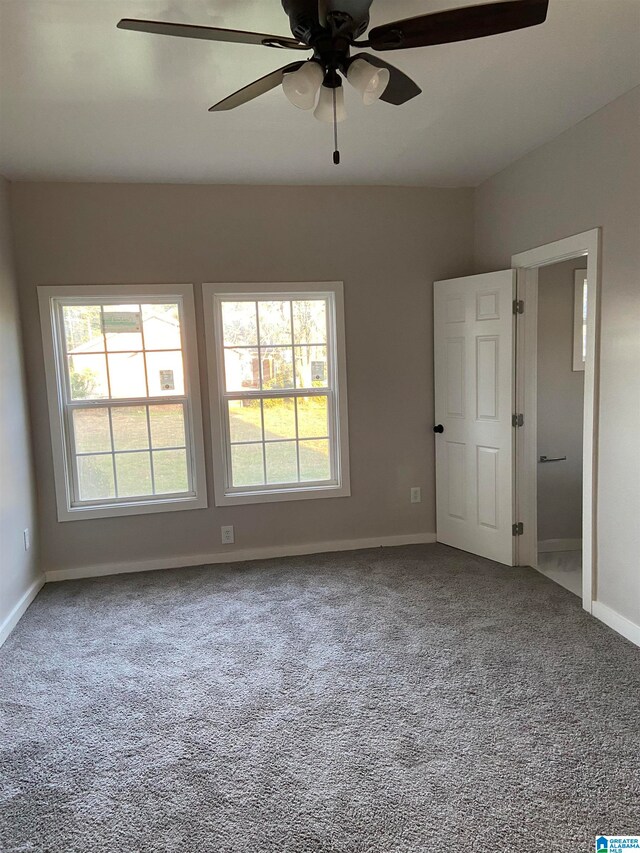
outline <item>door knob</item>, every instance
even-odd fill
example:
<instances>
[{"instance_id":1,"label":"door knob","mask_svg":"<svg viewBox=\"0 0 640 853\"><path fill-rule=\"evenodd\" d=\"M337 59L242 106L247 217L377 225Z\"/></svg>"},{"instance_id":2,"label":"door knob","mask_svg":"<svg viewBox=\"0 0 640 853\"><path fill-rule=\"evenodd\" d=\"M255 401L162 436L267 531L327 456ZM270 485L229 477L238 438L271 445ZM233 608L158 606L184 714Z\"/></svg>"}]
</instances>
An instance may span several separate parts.
<instances>
[{"instance_id":1,"label":"door knob","mask_svg":"<svg viewBox=\"0 0 640 853\"><path fill-rule=\"evenodd\" d=\"M434 434L435 433L443 433L444 431L444 427L442 424L438 424L433 427Z\"/></svg>"}]
</instances>

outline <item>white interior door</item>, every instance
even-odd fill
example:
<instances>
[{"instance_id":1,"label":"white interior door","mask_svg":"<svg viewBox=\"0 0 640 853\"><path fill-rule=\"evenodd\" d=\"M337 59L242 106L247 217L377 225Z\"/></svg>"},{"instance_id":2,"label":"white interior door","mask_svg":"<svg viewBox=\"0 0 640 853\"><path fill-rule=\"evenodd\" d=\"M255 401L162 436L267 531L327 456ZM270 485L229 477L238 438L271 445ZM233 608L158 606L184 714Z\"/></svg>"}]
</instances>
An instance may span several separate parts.
<instances>
[{"instance_id":1,"label":"white interior door","mask_svg":"<svg viewBox=\"0 0 640 853\"><path fill-rule=\"evenodd\" d=\"M438 541L508 565L514 565L513 509L514 497L514 429L512 424L515 376L514 322L515 271L507 270L434 283L436 498Z\"/></svg>"}]
</instances>

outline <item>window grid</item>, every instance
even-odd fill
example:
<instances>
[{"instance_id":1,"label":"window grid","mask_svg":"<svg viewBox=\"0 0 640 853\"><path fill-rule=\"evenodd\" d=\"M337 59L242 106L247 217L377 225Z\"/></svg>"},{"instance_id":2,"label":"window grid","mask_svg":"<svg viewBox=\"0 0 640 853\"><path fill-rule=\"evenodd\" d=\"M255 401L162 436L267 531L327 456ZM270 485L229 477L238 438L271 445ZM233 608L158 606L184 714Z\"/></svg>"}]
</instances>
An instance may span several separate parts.
<instances>
[{"instance_id":1,"label":"window grid","mask_svg":"<svg viewBox=\"0 0 640 853\"><path fill-rule=\"evenodd\" d=\"M131 349L133 350L112 350L100 351L96 350L91 353L93 355L135 355L144 353L142 349L138 350ZM161 349L153 348L146 349L144 352L147 354L162 353L160 354L176 352L174 353L182 352L182 350L174 347ZM233 349L248 348L251 347L229 347ZM319 346L323 346L321 343ZM309 346L314 346L313 344Z\"/></svg>"},{"instance_id":2,"label":"window grid","mask_svg":"<svg viewBox=\"0 0 640 853\"><path fill-rule=\"evenodd\" d=\"M258 360L258 387L227 391L227 359L222 359L221 378L224 426L228 451L226 455L227 485L229 493L240 493L257 489L308 488L318 485L323 486L336 484L336 451L334 445L335 430L334 425L335 416L333 345L331 325L329 321L330 300L326 295L306 294L294 295L266 294L260 298L254 296L247 298L221 298L218 303L222 349L224 354L229 350L256 350ZM224 334L223 305L227 302L252 301L255 306L256 334L257 338L256 344L226 344ZM295 301L323 301L325 306L325 341L314 343L296 341L294 306ZM289 302L290 342L286 344L273 344L263 345L260 330L260 302ZM231 433L229 401L260 400L261 440L231 441ZM267 439L265 429L264 400L292 397L295 435L289 438ZM262 445L263 483L239 486L234 485L232 460L234 447ZM324 384L319 387L298 387L296 352L313 347L322 348L325 353L326 370ZM296 452L296 481L269 482L267 463L267 445L272 446L278 444L294 444ZM264 353L273 350L290 350L292 362L292 386L283 388L265 388L264 367ZM298 399L323 397L326 401L326 432L321 435L300 437ZM326 441L328 448L329 478L315 479L303 479L300 457L300 443Z\"/></svg>"},{"instance_id":3,"label":"window grid","mask_svg":"<svg viewBox=\"0 0 640 853\"><path fill-rule=\"evenodd\" d=\"M77 455L75 451L77 443L75 439L75 425L73 421L73 415L71 415L71 430L74 437L74 447L71 455L73 470L74 493L72 503L79 503L81 494ZM108 399L112 399L112 392L108 358L106 354L107 347L104 329L104 306L100 304L100 320L102 335L107 383ZM108 416L110 440L112 453L112 467L115 496L118 496L118 481L114 450L114 439L113 432L112 411L108 407ZM69 365L69 357L67 343L66 327L64 321L64 312L62 309L62 324L65 352L65 367L70 390L69 399L73 398L71 387L71 373Z\"/></svg>"},{"instance_id":4,"label":"window grid","mask_svg":"<svg viewBox=\"0 0 640 853\"><path fill-rule=\"evenodd\" d=\"M188 424L186 406L181 402L174 399L155 401L151 399L148 405L140 406L140 400L127 400L116 407L103 402L100 408L105 408L108 414L110 450L100 451L78 451L74 449L71 454L74 478L74 505L86 503L81 498L77 459L90 457L111 456L114 481L115 496L111 498L100 498L101 502L120 501L125 497L129 500L146 500L161 496L165 498L172 494L182 495L192 493L192 476L187 466L188 492L174 492L156 491L155 463L166 451L183 451L189 460L189 450L186 443L156 446L153 440L151 428L150 409L160 406L180 405L182 412L182 422L184 426L185 443L188 432ZM113 409L130 407L132 403L138 408L146 408L145 416L148 446L126 449L116 449L113 428ZM149 459L152 492L138 495L121 496L118 482L117 457L145 453ZM76 405L71 410L71 416L69 420L69 431L74 437L75 447L75 430L72 412L85 409Z\"/></svg>"},{"instance_id":5,"label":"window grid","mask_svg":"<svg viewBox=\"0 0 640 853\"><path fill-rule=\"evenodd\" d=\"M133 449L97 451L86 451L76 452L76 457L101 456L110 456L115 453L116 456L123 455L141 453L162 453L165 451L186 450L185 445L170 445L172 446L152 447L142 447ZM244 444L259 443L257 442L242 442ZM307 439L311 441L316 439Z\"/></svg>"},{"instance_id":6,"label":"window grid","mask_svg":"<svg viewBox=\"0 0 640 853\"><path fill-rule=\"evenodd\" d=\"M264 423L264 408L263 404L264 400L260 399L261 407L261 419L263 439L229 440L230 446L236 446L252 444L269 444L289 442L312 441L326 440L330 438L329 428L330 418L330 397L328 393L324 392L323 394L310 396L317 397L324 397L327 402L327 432L322 434L301 436L299 431L298 406L298 398L294 398L294 405L293 409L295 426L295 434L290 437L280 438L266 438ZM268 397L264 399L270 400L275 398Z\"/></svg>"},{"instance_id":7,"label":"window grid","mask_svg":"<svg viewBox=\"0 0 640 853\"><path fill-rule=\"evenodd\" d=\"M152 441L149 405L146 408L146 416L147 434L150 448L149 455L150 470L151 488L152 494L156 494L155 482L154 459L154 455L151 451ZM149 395L149 387L148 370L144 324L142 313L142 306L140 303L139 307L141 320L141 339L146 387L147 391L147 398ZM183 408L183 419L184 417L184 406Z\"/></svg>"},{"instance_id":8,"label":"window grid","mask_svg":"<svg viewBox=\"0 0 640 853\"><path fill-rule=\"evenodd\" d=\"M296 442L295 446L296 450L296 458L297 480L300 481L301 477L300 457L299 436L298 405L298 399L296 396L294 403L295 426ZM293 312L293 300L290 300L289 306L290 308L290 318L292 338L293 343L295 344L294 317ZM296 377L295 350L292 355L293 361L293 374L294 390L297 386Z\"/></svg>"},{"instance_id":9,"label":"window grid","mask_svg":"<svg viewBox=\"0 0 640 853\"><path fill-rule=\"evenodd\" d=\"M117 469L115 457L115 447L113 429L113 421L111 408L107 408L108 415L111 450L111 457L114 481L114 486L115 496L117 499L118 493L118 484ZM79 502L81 498L80 480L78 470L78 455L75 449L77 443L75 440L75 423L72 427L74 436L74 454L72 458L74 459L74 469L76 472L75 480L76 486L74 497Z\"/></svg>"},{"instance_id":10,"label":"window grid","mask_svg":"<svg viewBox=\"0 0 640 853\"><path fill-rule=\"evenodd\" d=\"M85 501L81 500L77 459L90 457L111 456L114 481L115 497L99 499L104 502L121 500L125 497L129 500L145 500L161 496L165 498L170 494L188 494L192 489L192 480L189 468L187 468L188 486L189 492L158 492L156 488L155 460L168 451L184 451L188 461L189 455L186 439L188 432L188 424L186 407L183 402L174 399L157 401L151 399L148 404L141 406L138 399L126 401L118 406L113 406L103 402L101 408L105 408L108 414L110 450L100 451L79 451L75 449L75 427L73 421L73 411L84 410L83 406L75 406L71 411L69 430L73 437L74 448L71 454L71 458L74 471L74 503L82 505ZM135 408L142 408L146 409L145 416L147 446L125 449L116 449L113 426L113 409L131 407L133 402ZM147 454L149 460L152 492L133 496L129 495L121 496L118 483L117 458L135 454ZM154 443L151 427L150 408L180 405L184 427L185 443L158 446Z\"/></svg>"},{"instance_id":11,"label":"window grid","mask_svg":"<svg viewBox=\"0 0 640 853\"><path fill-rule=\"evenodd\" d=\"M256 349L259 347L253 345L237 344L230 344L228 345L224 345L225 350L235 350L244 349L248 350L252 349ZM319 347L326 348L326 342L312 342L314 343L293 344L293 348ZM292 349L292 344L266 344L261 348L266 349ZM152 352L152 349L147 351Z\"/></svg>"},{"instance_id":12,"label":"window grid","mask_svg":"<svg viewBox=\"0 0 640 853\"><path fill-rule=\"evenodd\" d=\"M263 380L262 375L263 371L261 347L260 346L260 329L259 304L257 300L255 306L257 339L258 349L258 380L262 390ZM263 483L267 482L266 447L263 440L261 449L262 451L263 475ZM260 404L261 418L261 426L263 439L265 434L264 413L264 408L262 400Z\"/></svg>"},{"instance_id":13,"label":"window grid","mask_svg":"<svg viewBox=\"0 0 640 853\"><path fill-rule=\"evenodd\" d=\"M113 302L109 300L93 301L88 298L79 300L58 300L56 318L62 348L65 398L64 404L64 418L68 438L67 442L72 471L72 487L71 506L100 503L105 505L161 499L165 500L174 497L188 497L194 495L193 486L192 457L187 442L190 431L187 394L158 396L150 394L147 358L147 353L181 353L183 362L183 380L186 391L187 378L184 366L186 355L183 349L146 349L142 302L127 302L126 298ZM103 355L104 359L108 398L74 399L71 384L71 372L69 359L74 357L68 350L64 310L68 305L99 305L103 351L92 351L90 355ZM104 319L104 306L108 304L126 305L132 309L137 308L140 315L141 350L108 350ZM143 354L145 397L113 397L109 354L126 355ZM77 451L73 411L89 410L107 409L108 418L110 450L102 451ZM114 497L82 500L78 464L79 458L111 456L114 490ZM147 447L116 450L112 415L115 408L145 408ZM145 454L148 459L152 491L136 495L120 495L118 480L117 457L136 454ZM153 443L150 412L151 407L180 405L185 444L157 447ZM184 451L186 463L187 489L173 492L157 491L154 457L167 451ZM164 298L156 299L150 298L143 304L175 304L178 310L181 345L182 341L183 312L181 299L169 302Z\"/></svg>"}]
</instances>

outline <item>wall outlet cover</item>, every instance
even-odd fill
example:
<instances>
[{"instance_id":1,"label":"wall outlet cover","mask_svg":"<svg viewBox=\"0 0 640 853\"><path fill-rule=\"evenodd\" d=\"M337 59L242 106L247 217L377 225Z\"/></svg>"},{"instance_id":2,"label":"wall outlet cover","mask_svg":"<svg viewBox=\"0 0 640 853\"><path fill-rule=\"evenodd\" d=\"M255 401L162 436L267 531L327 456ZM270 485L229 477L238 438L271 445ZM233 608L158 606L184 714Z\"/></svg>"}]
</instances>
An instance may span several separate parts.
<instances>
[{"instance_id":1,"label":"wall outlet cover","mask_svg":"<svg viewBox=\"0 0 640 853\"><path fill-rule=\"evenodd\" d=\"M221 538L222 544L234 544L234 527L231 525L227 526L221 526Z\"/></svg>"},{"instance_id":2,"label":"wall outlet cover","mask_svg":"<svg viewBox=\"0 0 640 853\"><path fill-rule=\"evenodd\" d=\"M411 503L421 503L421 487L412 487L410 492L411 498Z\"/></svg>"}]
</instances>

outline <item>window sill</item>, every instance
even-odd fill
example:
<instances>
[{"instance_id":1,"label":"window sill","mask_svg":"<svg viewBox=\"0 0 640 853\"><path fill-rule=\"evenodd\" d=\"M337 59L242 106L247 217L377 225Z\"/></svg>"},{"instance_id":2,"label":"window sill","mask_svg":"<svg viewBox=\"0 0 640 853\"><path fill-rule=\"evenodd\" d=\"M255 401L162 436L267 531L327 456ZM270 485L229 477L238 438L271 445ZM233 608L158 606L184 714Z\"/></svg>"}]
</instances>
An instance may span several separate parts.
<instances>
[{"instance_id":1,"label":"window sill","mask_svg":"<svg viewBox=\"0 0 640 853\"><path fill-rule=\"evenodd\" d=\"M351 497L350 485L344 483L337 485L291 488L235 493L216 493L215 506L228 506L314 499L344 497Z\"/></svg>"},{"instance_id":2,"label":"window sill","mask_svg":"<svg viewBox=\"0 0 640 853\"><path fill-rule=\"evenodd\" d=\"M170 500L140 501L135 502L109 505L93 505L58 509L58 522L75 521L148 514L152 514L186 510L203 509L209 507L206 495L201 497L191 496L184 498L171 498Z\"/></svg>"}]
</instances>

